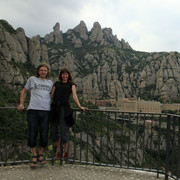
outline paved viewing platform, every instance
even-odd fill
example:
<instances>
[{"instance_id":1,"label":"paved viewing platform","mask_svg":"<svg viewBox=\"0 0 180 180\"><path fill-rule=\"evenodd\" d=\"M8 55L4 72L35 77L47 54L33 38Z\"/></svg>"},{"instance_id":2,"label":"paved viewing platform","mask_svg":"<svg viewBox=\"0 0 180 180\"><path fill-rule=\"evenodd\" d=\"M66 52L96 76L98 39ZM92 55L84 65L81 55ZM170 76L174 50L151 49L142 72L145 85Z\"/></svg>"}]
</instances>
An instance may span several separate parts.
<instances>
[{"instance_id":1,"label":"paved viewing platform","mask_svg":"<svg viewBox=\"0 0 180 180\"><path fill-rule=\"evenodd\" d=\"M118 180L164 180L165 175L159 175L159 178L157 178L157 174L155 173L150 172L138 171L127 169L118 168L112 167L107 167L88 165L81 165L69 164L59 165L57 164L53 166L51 164L47 163L46 165L42 166L41 167L38 163L35 169L31 169L28 164L22 164L20 165L0 167L0 179L3 180L56 180L60 180L58 179L65 180L111 180L109 179Z\"/></svg>"}]
</instances>

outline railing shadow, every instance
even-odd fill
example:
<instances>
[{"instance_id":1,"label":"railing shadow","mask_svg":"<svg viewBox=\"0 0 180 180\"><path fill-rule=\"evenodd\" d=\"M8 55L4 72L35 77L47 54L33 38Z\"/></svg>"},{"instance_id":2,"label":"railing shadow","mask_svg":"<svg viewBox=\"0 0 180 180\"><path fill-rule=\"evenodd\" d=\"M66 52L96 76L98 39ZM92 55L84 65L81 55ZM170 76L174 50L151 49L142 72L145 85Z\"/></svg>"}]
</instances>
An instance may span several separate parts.
<instances>
[{"instance_id":1,"label":"railing shadow","mask_svg":"<svg viewBox=\"0 0 180 180\"><path fill-rule=\"evenodd\" d=\"M176 179L180 178L180 116L169 114L138 113L134 113L115 111L105 111L94 109L96 110L91 109L84 112L74 108L74 114L75 124L71 130L70 128L70 137L68 153L69 155L67 161L71 163L82 163L103 166L109 166L153 172L157 173L158 178L160 173L165 175L165 180L169 177ZM14 108L0 108L0 164L4 165L22 163L28 163L31 155L31 149L26 145L28 136L28 128L26 118L26 110L20 113ZM51 161L54 165L55 148L49 134L49 144L46 150L46 159ZM58 162L61 164L63 159Z\"/></svg>"}]
</instances>

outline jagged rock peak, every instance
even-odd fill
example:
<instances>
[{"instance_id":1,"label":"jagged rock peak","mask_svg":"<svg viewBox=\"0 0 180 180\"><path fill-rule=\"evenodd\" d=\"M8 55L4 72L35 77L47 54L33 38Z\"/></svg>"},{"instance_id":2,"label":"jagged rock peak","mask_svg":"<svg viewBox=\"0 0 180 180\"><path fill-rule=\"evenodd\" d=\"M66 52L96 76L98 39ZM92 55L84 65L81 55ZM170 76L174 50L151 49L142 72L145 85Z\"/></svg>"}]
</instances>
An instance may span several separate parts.
<instances>
[{"instance_id":1,"label":"jagged rock peak","mask_svg":"<svg viewBox=\"0 0 180 180\"><path fill-rule=\"evenodd\" d=\"M63 40L62 33L60 30L60 24L57 22L54 26L53 28L54 30L52 33L48 34L45 35L45 41L46 43L53 42L56 44L63 44Z\"/></svg>"},{"instance_id":2,"label":"jagged rock peak","mask_svg":"<svg viewBox=\"0 0 180 180\"><path fill-rule=\"evenodd\" d=\"M93 26L90 32L88 32L88 30L84 21L82 20L81 20L79 25L77 25L74 29L70 29L65 33L68 40L72 42L73 46L76 48L80 48L83 46L83 42L82 40L88 41L88 44L91 44L96 47L96 46L100 45L109 46L114 46L118 48L119 49L132 49L130 45L126 42L124 40L120 41L117 37L117 36L112 33L113 32L111 28L103 28L102 30L100 23L98 22L94 22ZM53 42L56 44L63 44L64 39L63 38L62 34L63 34L61 30L60 32L60 25L58 22L53 26L54 31L49 34L47 34L44 39L44 40L46 43Z\"/></svg>"},{"instance_id":3,"label":"jagged rock peak","mask_svg":"<svg viewBox=\"0 0 180 180\"><path fill-rule=\"evenodd\" d=\"M93 27L94 28L102 29L101 28L101 24L100 26L99 22L94 22Z\"/></svg>"},{"instance_id":4,"label":"jagged rock peak","mask_svg":"<svg viewBox=\"0 0 180 180\"><path fill-rule=\"evenodd\" d=\"M132 49L128 42L124 42L126 41L123 39L121 39L121 43L123 48L126 49Z\"/></svg>"},{"instance_id":5,"label":"jagged rock peak","mask_svg":"<svg viewBox=\"0 0 180 180\"><path fill-rule=\"evenodd\" d=\"M101 44L102 45L104 45L103 38L103 33L100 25L99 22L95 22L92 29L91 30L90 40L91 42L95 42L95 41Z\"/></svg>"},{"instance_id":6,"label":"jagged rock peak","mask_svg":"<svg viewBox=\"0 0 180 180\"><path fill-rule=\"evenodd\" d=\"M100 26L99 22L95 22L92 29L91 28L91 33L89 38L92 44L93 43L96 47L98 42L99 45L105 45L114 46L120 49L132 49L128 43L123 40L121 41L118 40L116 34L115 37L112 33L112 29L110 28L105 28L101 29L101 24Z\"/></svg>"},{"instance_id":7,"label":"jagged rock peak","mask_svg":"<svg viewBox=\"0 0 180 180\"><path fill-rule=\"evenodd\" d=\"M85 23L83 22L85 21L80 21L80 24L74 28L74 31L80 34L80 36L82 39L87 40L88 38L88 31Z\"/></svg>"},{"instance_id":8,"label":"jagged rock peak","mask_svg":"<svg viewBox=\"0 0 180 180\"><path fill-rule=\"evenodd\" d=\"M53 34L54 36L54 43L57 44L63 44L63 40L62 33L60 30L60 24L58 23L57 22L53 28L54 30Z\"/></svg>"},{"instance_id":9,"label":"jagged rock peak","mask_svg":"<svg viewBox=\"0 0 180 180\"><path fill-rule=\"evenodd\" d=\"M1 27L3 27L5 29L7 29L5 30L11 34L15 34L16 32L12 26L5 20L1 19L0 22Z\"/></svg>"},{"instance_id":10,"label":"jagged rock peak","mask_svg":"<svg viewBox=\"0 0 180 180\"><path fill-rule=\"evenodd\" d=\"M54 25L53 30L54 28L54 32L59 32L60 30L60 24L58 22Z\"/></svg>"}]
</instances>

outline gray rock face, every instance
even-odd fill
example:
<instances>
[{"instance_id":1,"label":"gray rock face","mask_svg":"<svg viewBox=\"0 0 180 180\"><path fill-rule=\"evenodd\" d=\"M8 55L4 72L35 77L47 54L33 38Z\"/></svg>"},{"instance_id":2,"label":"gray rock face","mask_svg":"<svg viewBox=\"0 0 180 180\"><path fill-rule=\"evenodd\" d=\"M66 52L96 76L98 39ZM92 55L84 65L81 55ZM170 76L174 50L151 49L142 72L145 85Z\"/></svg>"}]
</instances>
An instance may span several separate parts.
<instances>
[{"instance_id":1,"label":"gray rock face","mask_svg":"<svg viewBox=\"0 0 180 180\"><path fill-rule=\"evenodd\" d=\"M95 95L102 98L104 93L107 93L109 98L114 99L123 94L127 97L134 97L134 96L138 97L138 94L145 93L153 95L159 96L165 100L178 98L180 89L179 71L179 57L175 58L174 54L168 54L161 60L157 61L153 61L148 65L145 66L141 71L133 72L128 73L126 69L130 66L125 64L126 62L123 63L117 56L117 54L113 54L111 51L107 51L102 54L102 58L99 57L99 59L102 59L104 63L101 62L101 66L98 66L96 70L94 70L95 74L88 75L87 77L82 80L83 89L83 93L84 98L92 99L95 98ZM87 54L84 59L87 59L86 62L91 61L92 65L93 59L97 59L93 55ZM89 69L89 64L85 62L85 69ZM95 86L97 90L96 93L93 91ZM97 83L97 86L92 85ZM166 64L164 62L166 58ZM96 78L92 78L96 75ZM151 55L150 53L148 59ZM147 91L144 90L147 89Z\"/></svg>"},{"instance_id":2,"label":"gray rock face","mask_svg":"<svg viewBox=\"0 0 180 180\"><path fill-rule=\"evenodd\" d=\"M46 45L42 44L41 44L40 40L40 36L35 36L37 37L32 37L29 41L29 54L30 60L33 66L34 65L36 68L40 63L44 62L49 63L48 56L48 50Z\"/></svg>"},{"instance_id":3,"label":"gray rock face","mask_svg":"<svg viewBox=\"0 0 180 180\"><path fill-rule=\"evenodd\" d=\"M39 36L35 36L37 37L32 37L34 38L30 39L29 44L29 55L31 63L36 67L40 64L41 48L40 42L40 38Z\"/></svg>"},{"instance_id":4,"label":"gray rock face","mask_svg":"<svg viewBox=\"0 0 180 180\"><path fill-rule=\"evenodd\" d=\"M73 37L75 38L72 39L72 43L73 43L75 48L79 48L82 47L82 43L80 38Z\"/></svg>"},{"instance_id":5,"label":"gray rock face","mask_svg":"<svg viewBox=\"0 0 180 180\"><path fill-rule=\"evenodd\" d=\"M21 71L18 64L23 64L29 62L36 67L42 62L46 62L50 64L52 71L58 74L61 68L67 67L71 70L74 80L77 85L77 92L85 99L116 99L120 96L130 97L139 96L145 94L148 96L156 96L161 98L166 101L172 99L180 99L180 54L176 52L164 53L143 53L133 51L129 44L123 40L119 41L112 33L112 28L106 28L102 29L99 23L95 22L90 32L88 32L85 24L82 20L79 25L63 34L60 30L60 26L58 22L53 28L53 32L44 36L46 37L35 36L31 38L27 38L23 29L19 28L15 31L6 21L0 21L0 79L7 85L16 88L24 83L27 77L24 76ZM123 51L128 49L130 51Z\"/></svg>"},{"instance_id":6,"label":"gray rock face","mask_svg":"<svg viewBox=\"0 0 180 180\"><path fill-rule=\"evenodd\" d=\"M17 39L19 42L22 48L24 53L27 55L28 51L27 41L24 30L23 28L19 28L15 31L17 31L16 35Z\"/></svg>"},{"instance_id":7,"label":"gray rock face","mask_svg":"<svg viewBox=\"0 0 180 180\"><path fill-rule=\"evenodd\" d=\"M12 27L6 21L2 21L2 23L0 23L0 75L1 85L2 85L11 89L13 89L18 86L23 84L24 83L24 79L21 73L19 68L14 64L18 63L24 63L28 60L26 55L27 51L27 44L25 36L24 31L22 28L15 30L11 33L9 32ZM4 27L4 23L6 24L6 28ZM7 28L9 28L10 29L8 32Z\"/></svg>"},{"instance_id":8,"label":"gray rock face","mask_svg":"<svg viewBox=\"0 0 180 180\"><path fill-rule=\"evenodd\" d=\"M8 60L6 61L11 61L12 58L15 62L22 62L22 63L26 62L26 56L20 43L22 42L22 44L24 39L23 35L21 36L18 33L19 42L16 35L12 34L11 34L4 28L2 24L0 24L0 39L1 43L0 50L3 56L4 57ZM21 41L20 38L21 37L22 37Z\"/></svg>"}]
</instances>

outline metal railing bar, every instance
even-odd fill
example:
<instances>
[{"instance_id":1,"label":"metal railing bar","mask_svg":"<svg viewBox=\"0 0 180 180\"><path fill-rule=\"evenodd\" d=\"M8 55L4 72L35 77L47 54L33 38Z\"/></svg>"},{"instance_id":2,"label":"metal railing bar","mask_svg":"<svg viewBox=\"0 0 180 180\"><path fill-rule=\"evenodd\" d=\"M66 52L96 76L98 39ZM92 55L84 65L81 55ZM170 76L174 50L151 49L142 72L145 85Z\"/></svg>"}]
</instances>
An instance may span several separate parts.
<instances>
[{"instance_id":1,"label":"metal railing bar","mask_svg":"<svg viewBox=\"0 0 180 180\"><path fill-rule=\"evenodd\" d=\"M121 151L120 156L121 154L120 161L120 166L122 166L123 158L123 147L122 143L123 143L121 139L120 143ZM125 123L121 123L122 131L122 136L123 138L124 130L124 124ZM121 113L122 118L122 122L123 122L124 114L125 113Z\"/></svg>"},{"instance_id":2,"label":"metal railing bar","mask_svg":"<svg viewBox=\"0 0 180 180\"><path fill-rule=\"evenodd\" d=\"M24 143L25 145L24 139L26 138L23 138L21 145L22 149L21 147L21 152L23 155L24 149ZM25 125L25 118L23 118L22 124L23 124L24 130L26 126ZM23 157L22 155L21 161L23 161ZM23 117L25 116L24 112L23 114Z\"/></svg>"},{"instance_id":3,"label":"metal railing bar","mask_svg":"<svg viewBox=\"0 0 180 180\"><path fill-rule=\"evenodd\" d=\"M83 124L82 113L81 111L80 122L80 163L82 160L82 132Z\"/></svg>"},{"instance_id":4,"label":"metal railing bar","mask_svg":"<svg viewBox=\"0 0 180 180\"><path fill-rule=\"evenodd\" d=\"M170 141L170 133L169 135L170 129L170 115L168 115L167 118L167 126L166 133L167 131L166 144L166 158L165 173L165 180L168 180L168 176L169 166L169 155Z\"/></svg>"},{"instance_id":5,"label":"metal railing bar","mask_svg":"<svg viewBox=\"0 0 180 180\"><path fill-rule=\"evenodd\" d=\"M108 161L109 157L108 159L109 145L109 124L110 114L109 113L111 112L108 112L107 118L108 116L107 120L106 124L107 122L107 126L106 129L107 127L106 141L106 165L108 165Z\"/></svg>"},{"instance_id":6,"label":"metal railing bar","mask_svg":"<svg viewBox=\"0 0 180 180\"><path fill-rule=\"evenodd\" d=\"M173 128L172 131L173 135L172 146L171 145L172 151L172 158L171 167L171 171L173 174L174 170L174 161L175 147L175 127L176 117L173 117L173 121L172 124Z\"/></svg>"},{"instance_id":7,"label":"metal railing bar","mask_svg":"<svg viewBox=\"0 0 180 180\"><path fill-rule=\"evenodd\" d=\"M15 117L16 115L16 113L13 113L12 120L13 118L13 129L12 127L13 133L13 146L14 152L18 152L15 150L15 143L16 145L15 141L16 137L15 130L15 126L17 122L17 118ZM14 161L15 163L15 158Z\"/></svg>"},{"instance_id":8,"label":"metal railing bar","mask_svg":"<svg viewBox=\"0 0 180 180\"><path fill-rule=\"evenodd\" d=\"M100 123L101 121L100 126L100 164L101 166L102 158L102 141L103 127L103 114L101 111L100 116Z\"/></svg>"},{"instance_id":9,"label":"metal railing bar","mask_svg":"<svg viewBox=\"0 0 180 180\"><path fill-rule=\"evenodd\" d=\"M113 114L115 115L114 120L114 142L113 149L114 147L113 156L113 164L115 167L115 162L116 148L116 133L117 119L117 113Z\"/></svg>"},{"instance_id":10,"label":"metal railing bar","mask_svg":"<svg viewBox=\"0 0 180 180\"><path fill-rule=\"evenodd\" d=\"M94 112L93 125L93 163L95 163L95 143L96 139L95 135L95 131L96 125L95 127L96 116L96 112Z\"/></svg>"},{"instance_id":11,"label":"metal railing bar","mask_svg":"<svg viewBox=\"0 0 180 180\"><path fill-rule=\"evenodd\" d=\"M177 179L180 179L180 117L178 117L178 127L179 125L178 134L178 155L177 158L178 156L177 165Z\"/></svg>"},{"instance_id":12,"label":"metal railing bar","mask_svg":"<svg viewBox=\"0 0 180 180\"><path fill-rule=\"evenodd\" d=\"M4 143L5 149L4 147L5 153L4 152L5 156L5 163L7 163L8 157L7 158L8 154L7 143L7 130L8 124L7 123L7 119L9 119L9 115L6 110L5 114L6 112L6 118L7 116L5 123L5 139Z\"/></svg>"},{"instance_id":13,"label":"metal railing bar","mask_svg":"<svg viewBox=\"0 0 180 180\"><path fill-rule=\"evenodd\" d=\"M135 154L135 166L137 169L137 148L138 134L138 128L139 130L138 126L139 126L138 116L135 117L137 117L136 120L136 128L135 133L136 137L136 141Z\"/></svg>"},{"instance_id":14,"label":"metal railing bar","mask_svg":"<svg viewBox=\"0 0 180 180\"><path fill-rule=\"evenodd\" d=\"M143 153L142 164L142 168L144 171L144 160L145 156L144 158L145 148L145 131L146 133L145 129L146 131L145 124L145 114L143 114L143 133L144 131L143 136Z\"/></svg>"},{"instance_id":15,"label":"metal railing bar","mask_svg":"<svg viewBox=\"0 0 180 180\"><path fill-rule=\"evenodd\" d=\"M88 116L87 114L87 138L86 151L86 162L88 162L88 158L89 146L89 112L87 112Z\"/></svg>"},{"instance_id":16,"label":"metal railing bar","mask_svg":"<svg viewBox=\"0 0 180 180\"><path fill-rule=\"evenodd\" d=\"M153 128L152 130L152 124L153 120L152 120L151 121L150 126L151 129L151 133L150 138L151 136L150 141L150 169L152 169L152 148L153 134L153 130L152 132ZM152 119L153 119L153 115L151 115L151 119Z\"/></svg>"},{"instance_id":17,"label":"metal railing bar","mask_svg":"<svg viewBox=\"0 0 180 180\"><path fill-rule=\"evenodd\" d=\"M73 154L73 158L75 161L76 157L76 133L74 133L73 138L74 143L74 147L73 150L74 150ZM77 120L75 115L74 122L75 120L74 128L74 132L76 132L76 128ZM75 114L76 116L76 112L75 110ZM68 145L68 147L69 147L69 146Z\"/></svg>"},{"instance_id":18,"label":"metal railing bar","mask_svg":"<svg viewBox=\"0 0 180 180\"><path fill-rule=\"evenodd\" d=\"M158 135L158 163L157 174L157 178L159 178L159 173L160 159L160 141L161 127L161 114L159 118L159 122Z\"/></svg>"},{"instance_id":19,"label":"metal railing bar","mask_svg":"<svg viewBox=\"0 0 180 180\"><path fill-rule=\"evenodd\" d=\"M111 164L108 164L108 167L112 167L125 169L137 171L141 171L143 170L140 168L136 168L135 170L135 167L129 166L123 166ZM100 164L98 163L89 162L87 163L86 161L82 161L81 163L77 160L75 160L75 164L76 163L84 164L89 165L102 166L107 167L107 164L105 163ZM151 170L147 168L143 168L145 169L143 171L157 173L157 170L155 169L151 169ZM69 159L69 162L74 162L72 159ZM162 170L161 172L160 170L161 174L165 174Z\"/></svg>"},{"instance_id":20,"label":"metal railing bar","mask_svg":"<svg viewBox=\"0 0 180 180\"><path fill-rule=\"evenodd\" d=\"M13 165L17 164L28 163L31 161L29 160L22 160L24 161L21 160L19 161L10 161L4 162L0 162L0 166L1 165L7 166L5 165L10 165L15 164Z\"/></svg>"},{"instance_id":21,"label":"metal railing bar","mask_svg":"<svg viewBox=\"0 0 180 180\"><path fill-rule=\"evenodd\" d=\"M130 129L131 131L130 126L131 128L131 123L130 119L131 119L129 114L129 119L128 123L129 127L128 128L128 134L129 132L128 136L129 134L128 138L129 136L128 141L128 166L129 168L130 158L130 146L131 138L130 138L131 136Z\"/></svg>"}]
</instances>

